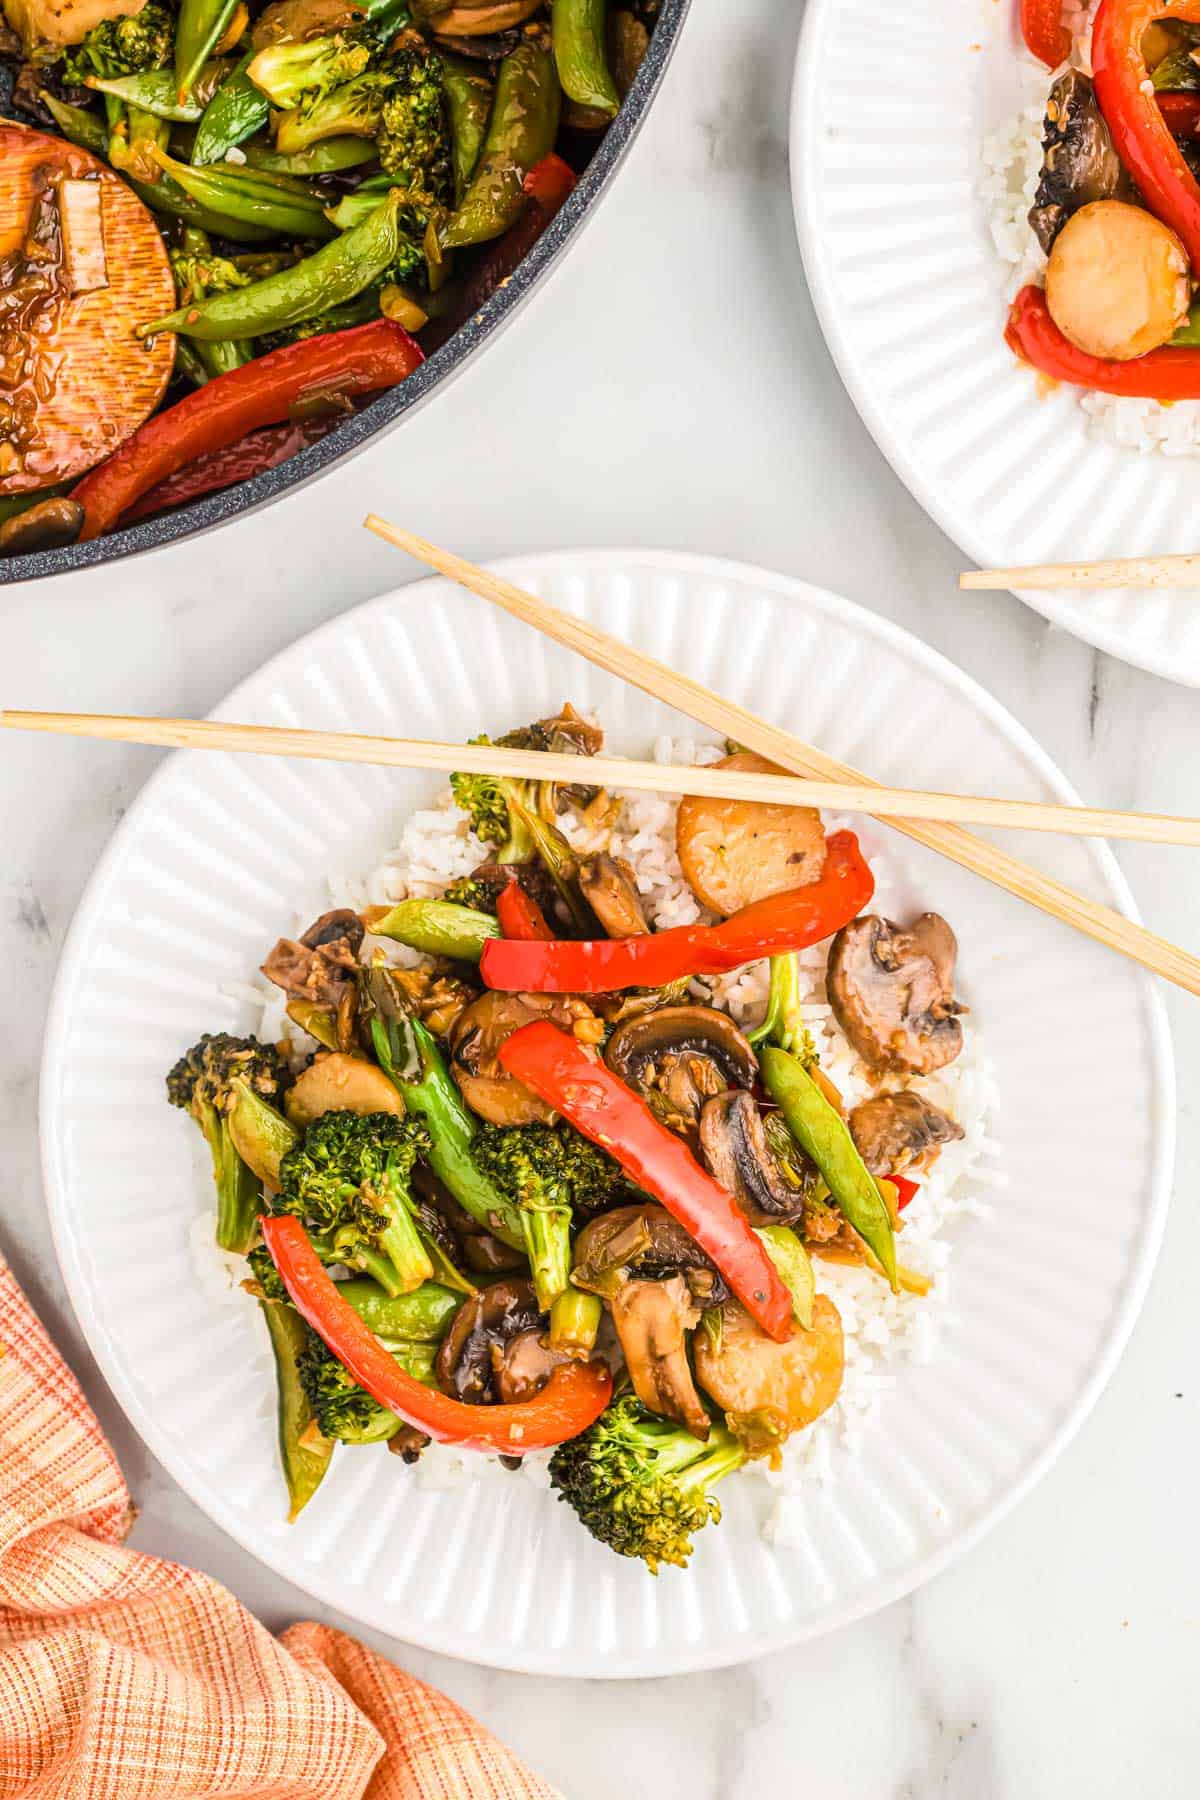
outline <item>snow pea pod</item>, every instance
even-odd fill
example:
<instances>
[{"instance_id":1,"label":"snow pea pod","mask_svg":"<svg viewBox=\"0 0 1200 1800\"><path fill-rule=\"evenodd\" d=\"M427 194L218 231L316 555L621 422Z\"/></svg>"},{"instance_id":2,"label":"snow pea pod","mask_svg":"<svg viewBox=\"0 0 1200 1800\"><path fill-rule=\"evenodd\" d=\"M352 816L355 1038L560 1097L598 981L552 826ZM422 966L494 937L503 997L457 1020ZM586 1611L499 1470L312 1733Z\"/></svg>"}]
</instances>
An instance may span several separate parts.
<instances>
[{"instance_id":1,"label":"snow pea pod","mask_svg":"<svg viewBox=\"0 0 1200 1800\"><path fill-rule=\"evenodd\" d=\"M492 84L478 64L463 58L443 53L443 86L446 98L452 141L452 161L456 204L461 205L477 165L486 135L492 103Z\"/></svg>"},{"instance_id":2,"label":"snow pea pod","mask_svg":"<svg viewBox=\"0 0 1200 1800\"><path fill-rule=\"evenodd\" d=\"M500 65L490 119L479 162L462 203L442 234L443 247L452 248L483 242L500 235L513 223L523 206L525 174L552 150L557 131L561 96L552 56L529 39L503 59Z\"/></svg>"},{"instance_id":3,"label":"snow pea pod","mask_svg":"<svg viewBox=\"0 0 1200 1800\"><path fill-rule=\"evenodd\" d=\"M204 109L190 158L194 166L203 166L223 160L230 151L268 124L270 103L248 78L246 71L251 58L248 54L242 58L233 71L219 86Z\"/></svg>"},{"instance_id":4,"label":"snow pea pod","mask_svg":"<svg viewBox=\"0 0 1200 1800\"><path fill-rule=\"evenodd\" d=\"M898 1289L895 1243L891 1215L853 1140L848 1127L799 1059L771 1045L761 1052L760 1061L764 1085L780 1109L789 1130L820 1171L838 1208L876 1257L894 1291Z\"/></svg>"},{"instance_id":5,"label":"snow pea pod","mask_svg":"<svg viewBox=\"0 0 1200 1800\"><path fill-rule=\"evenodd\" d=\"M501 937L501 928L495 917L447 901L430 899L409 899L399 903L370 927L374 934L384 936L430 955L446 957L454 960L478 962L487 939Z\"/></svg>"},{"instance_id":6,"label":"snow pea pod","mask_svg":"<svg viewBox=\"0 0 1200 1800\"><path fill-rule=\"evenodd\" d=\"M303 150L290 154L282 154L263 144L248 143L244 150L247 165L258 170L302 176L335 173L373 161L378 153L373 140L346 135L321 140Z\"/></svg>"},{"instance_id":7,"label":"snow pea pod","mask_svg":"<svg viewBox=\"0 0 1200 1800\"><path fill-rule=\"evenodd\" d=\"M608 63L605 45L607 0L553 0L552 11L553 48L558 77L563 90L572 101L613 116L619 108L619 97Z\"/></svg>"},{"instance_id":8,"label":"snow pea pod","mask_svg":"<svg viewBox=\"0 0 1200 1800\"><path fill-rule=\"evenodd\" d=\"M96 113L68 104L46 90L42 90L38 95L66 139L96 155L104 158L107 151L108 131L106 122Z\"/></svg>"},{"instance_id":9,"label":"snow pea pod","mask_svg":"<svg viewBox=\"0 0 1200 1800\"><path fill-rule=\"evenodd\" d=\"M436 1282L428 1282L405 1295L391 1297L371 1278L355 1278L339 1284L339 1293L376 1335L386 1339L428 1344L440 1342L463 1300L462 1295Z\"/></svg>"},{"instance_id":10,"label":"snow pea pod","mask_svg":"<svg viewBox=\"0 0 1200 1800\"><path fill-rule=\"evenodd\" d=\"M289 1305L262 1302L261 1308L271 1341L277 1376L278 1404L277 1418L279 1450L289 1498L289 1522L294 1521L317 1489L329 1467L335 1441L312 1434L313 1412L299 1377L298 1360L307 1345L308 1329L298 1313Z\"/></svg>"},{"instance_id":11,"label":"snow pea pod","mask_svg":"<svg viewBox=\"0 0 1200 1800\"><path fill-rule=\"evenodd\" d=\"M343 234L299 262L249 286L213 296L138 328L139 337L167 330L210 341L257 336L308 320L348 302L378 281L399 252L398 214L401 196L389 196L364 223Z\"/></svg>"},{"instance_id":12,"label":"snow pea pod","mask_svg":"<svg viewBox=\"0 0 1200 1800\"><path fill-rule=\"evenodd\" d=\"M259 171L246 175L240 170L208 168L197 169L159 153L157 159L164 170L197 203L211 210L285 236L303 238L330 238L336 230L325 217L319 202L302 194L273 188L265 184Z\"/></svg>"},{"instance_id":13,"label":"snow pea pod","mask_svg":"<svg viewBox=\"0 0 1200 1800\"><path fill-rule=\"evenodd\" d=\"M239 0L182 0L176 27L174 73L178 98L182 101L188 99L204 65L228 26Z\"/></svg>"},{"instance_id":14,"label":"snow pea pod","mask_svg":"<svg viewBox=\"0 0 1200 1800\"><path fill-rule=\"evenodd\" d=\"M154 212L178 219L234 242L254 244L268 241L277 235L276 231L242 218L231 216L211 206L198 202L175 182L165 177L156 182L146 182L127 176L130 185L144 203Z\"/></svg>"}]
</instances>

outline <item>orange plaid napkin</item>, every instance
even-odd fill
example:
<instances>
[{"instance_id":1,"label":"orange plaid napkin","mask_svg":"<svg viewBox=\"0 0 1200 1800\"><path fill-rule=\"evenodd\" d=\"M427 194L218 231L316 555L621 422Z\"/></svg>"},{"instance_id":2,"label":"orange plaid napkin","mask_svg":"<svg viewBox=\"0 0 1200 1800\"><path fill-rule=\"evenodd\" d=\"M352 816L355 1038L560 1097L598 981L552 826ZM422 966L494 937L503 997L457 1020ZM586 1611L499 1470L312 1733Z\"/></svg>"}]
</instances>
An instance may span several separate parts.
<instances>
[{"instance_id":1,"label":"orange plaid napkin","mask_svg":"<svg viewBox=\"0 0 1200 1800\"><path fill-rule=\"evenodd\" d=\"M198 1572L122 1547L134 1511L122 1475L86 1401L0 1256L0 1797L6 1800L172 1800L253 1795L281 1800L559 1800L552 1789L454 1703L338 1631L312 1623L296 1624L277 1641L217 1582Z\"/></svg>"}]
</instances>

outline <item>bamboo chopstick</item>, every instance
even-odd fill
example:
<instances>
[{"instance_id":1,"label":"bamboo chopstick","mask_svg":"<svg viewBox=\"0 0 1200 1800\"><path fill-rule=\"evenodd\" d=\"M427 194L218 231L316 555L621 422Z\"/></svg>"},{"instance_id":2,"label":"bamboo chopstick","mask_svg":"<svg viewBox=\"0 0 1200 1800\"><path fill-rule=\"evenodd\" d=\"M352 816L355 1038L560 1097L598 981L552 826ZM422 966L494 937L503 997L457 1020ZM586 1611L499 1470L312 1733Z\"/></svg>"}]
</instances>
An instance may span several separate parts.
<instances>
[{"instance_id":1,"label":"bamboo chopstick","mask_svg":"<svg viewBox=\"0 0 1200 1800\"><path fill-rule=\"evenodd\" d=\"M959 589L984 591L1019 590L1105 590L1175 588L1200 588L1200 555L1179 554L1137 558L1033 565L1020 567L964 571L959 578Z\"/></svg>"},{"instance_id":2,"label":"bamboo chopstick","mask_svg":"<svg viewBox=\"0 0 1200 1800\"><path fill-rule=\"evenodd\" d=\"M572 784L584 779L591 786L817 807L894 819L957 820L1003 828L1200 847L1200 819L1165 816L812 780L804 778L600 757L581 758L568 754L213 721L2 709L1 728L177 748L189 748L452 772L460 770Z\"/></svg>"},{"instance_id":3,"label":"bamboo chopstick","mask_svg":"<svg viewBox=\"0 0 1200 1800\"><path fill-rule=\"evenodd\" d=\"M512 583L370 513L364 523L375 534L607 671L796 774L875 789L875 784L860 773L597 628L535 598ZM1194 994L1200 994L1200 960L1101 903L1092 900L956 824L898 818L891 821L903 833Z\"/></svg>"}]
</instances>

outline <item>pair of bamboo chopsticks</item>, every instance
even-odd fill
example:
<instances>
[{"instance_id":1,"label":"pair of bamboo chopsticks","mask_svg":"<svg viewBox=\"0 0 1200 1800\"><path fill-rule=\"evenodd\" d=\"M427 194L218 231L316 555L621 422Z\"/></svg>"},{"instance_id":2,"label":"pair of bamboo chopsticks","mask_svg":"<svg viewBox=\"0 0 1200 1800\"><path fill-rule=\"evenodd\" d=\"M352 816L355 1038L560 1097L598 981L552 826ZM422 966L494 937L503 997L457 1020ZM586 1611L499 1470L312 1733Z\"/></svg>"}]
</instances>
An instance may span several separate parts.
<instances>
[{"instance_id":1,"label":"pair of bamboo chopsticks","mask_svg":"<svg viewBox=\"0 0 1200 1800\"><path fill-rule=\"evenodd\" d=\"M897 829L1185 988L1200 994L1200 960L962 829L963 822L1185 845L1200 845L1200 820L888 789L626 644L534 598L503 579L371 514L365 522L371 531L603 668L791 772L780 776L591 758L586 765L588 784L859 811L889 819ZM442 770L471 770L539 779L578 781L580 759L544 753L214 722L4 710L0 715L2 727L159 745Z\"/></svg>"},{"instance_id":2,"label":"pair of bamboo chopsticks","mask_svg":"<svg viewBox=\"0 0 1200 1800\"><path fill-rule=\"evenodd\" d=\"M1200 588L1200 554L1166 554L1150 557L1046 564L962 572L959 578L959 589L980 591L1019 590L1055 590L1100 591L1127 589Z\"/></svg>"}]
</instances>

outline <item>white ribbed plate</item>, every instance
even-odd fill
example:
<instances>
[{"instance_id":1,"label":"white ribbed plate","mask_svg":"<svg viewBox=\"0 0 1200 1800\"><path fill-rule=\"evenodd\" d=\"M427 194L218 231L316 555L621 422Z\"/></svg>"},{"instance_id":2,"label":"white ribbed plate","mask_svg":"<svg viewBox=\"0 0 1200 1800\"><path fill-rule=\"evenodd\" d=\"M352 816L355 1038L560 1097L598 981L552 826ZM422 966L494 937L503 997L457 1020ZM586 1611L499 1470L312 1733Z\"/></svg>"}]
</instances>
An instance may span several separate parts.
<instances>
[{"instance_id":1,"label":"white ribbed plate","mask_svg":"<svg viewBox=\"0 0 1200 1800\"><path fill-rule=\"evenodd\" d=\"M978 564L993 567L1194 550L1200 459L1142 455L1089 438L1075 391L1062 386L1044 395L1033 372L1020 366L1003 341L1006 266L997 260L977 192L980 142L1018 109L1016 0L808 0L793 84L790 145L793 203L808 280L830 351L866 425L903 482L947 534ZM1200 594L1175 590L1125 592L1105 594L1024 591L1019 596L1066 630L1118 657L1179 682L1200 686ZM963 605L986 610L987 595L969 595Z\"/></svg>"},{"instance_id":2,"label":"white ribbed plate","mask_svg":"<svg viewBox=\"0 0 1200 1800\"><path fill-rule=\"evenodd\" d=\"M933 1363L906 1367L857 1457L835 1454L832 1482L809 1495L810 1537L802 1551L772 1553L758 1531L768 1492L752 1479L725 1484L726 1522L701 1536L690 1571L653 1577L593 1544L554 1498L499 1470L452 1491L429 1493L384 1451L345 1451L297 1526L286 1526L269 1412L272 1379L254 1308L214 1306L196 1282L186 1232L209 1190L201 1141L164 1102L163 1070L201 1030L245 1029L251 1016L219 990L247 974L293 915L323 908L322 872L366 869L437 782L417 774L183 752L168 759L119 828L76 917L55 990L40 1090L46 1182L57 1247L78 1316L107 1379L150 1448L214 1520L281 1574L358 1621L450 1654L513 1668L592 1676L653 1675L734 1661L840 1624L910 1590L980 1535L1044 1470L1085 1414L1115 1362L1144 1291L1162 1227L1174 1148L1172 1057L1160 997L1132 966L876 825L863 830L867 848L889 846L910 900L942 909L960 935L962 983L994 1064L1003 1106L993 1126L1010 1180L991 1219L956 1226L954 1313ZM776 575L711 560L640 551L564 553L505 564L509 575L887 781L1069 802L1075 795L1028 735L981 690L914 639L841 599ZM351 611L277 657L217 709L228 720L457 739L551 711L566 697L603 715L615 748L629 751L688 723L447 584L425 581ZM1029 839L1028 853L1048 870L1133 913L1131 898L1106 848Z\"/></svg>"}]
</instances>

